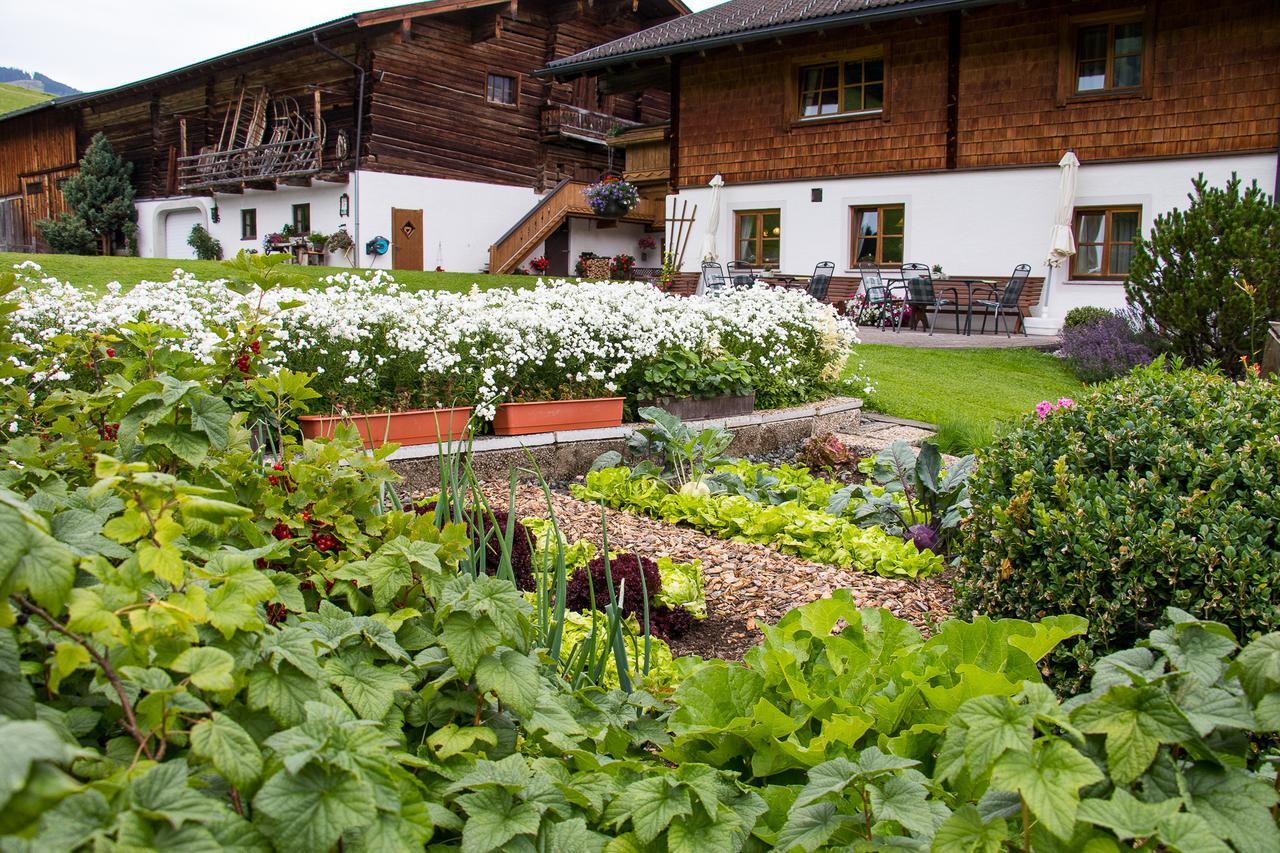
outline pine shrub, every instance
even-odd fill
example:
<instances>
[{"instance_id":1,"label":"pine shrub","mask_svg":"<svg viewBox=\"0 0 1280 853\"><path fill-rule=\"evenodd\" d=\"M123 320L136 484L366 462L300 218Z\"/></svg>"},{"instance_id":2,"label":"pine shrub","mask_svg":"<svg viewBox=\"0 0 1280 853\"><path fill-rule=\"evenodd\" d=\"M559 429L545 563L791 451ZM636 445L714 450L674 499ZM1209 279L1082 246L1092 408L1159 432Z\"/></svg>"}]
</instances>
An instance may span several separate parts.
<instances>
[{"instance_id":1,"label":"pine shrub","mask_svg":"<svg viewBox=\"0 0 1280 853\"><path fill-rule=\"evenodd\" d=\"M1125 288L1128 302L1140 310L1170 350L1192 365L1217 366L1237 376L1243 373L1242 357L1256 362L1264 343L1268 320L1280 319L1280 209L1255 183L1241 191L1241 181L1233 175L1224 188L1209 187L1202 176L1195 180L1189 209L1172 211L1157 218L1149 238L1138 239Z\"/></svg>"},{"instance_id":2,"label":"pine shrub","mask_svg":"<svg viewBox=\"0 0 1280 853\"><path fill-rule=\"evenodd\" d=\"M1102 654L1132 645L1157 625L1166 607L1172 606L1226 624L1243 637L1280 626L1280 386L1257 379L1240 382L1200 370L1167 370L1160 358L1151 366L1099 387L1072 407L1057 409L1042 419L1030 416L984 451L970 484L973 512L964 532L957 588L961 608L976 613L1032 619L1058 613L1078 614L1091 621L1087 639L1058 654L1064 685L1077 686L1088 665Z\"/></svg>"}]
</instances>

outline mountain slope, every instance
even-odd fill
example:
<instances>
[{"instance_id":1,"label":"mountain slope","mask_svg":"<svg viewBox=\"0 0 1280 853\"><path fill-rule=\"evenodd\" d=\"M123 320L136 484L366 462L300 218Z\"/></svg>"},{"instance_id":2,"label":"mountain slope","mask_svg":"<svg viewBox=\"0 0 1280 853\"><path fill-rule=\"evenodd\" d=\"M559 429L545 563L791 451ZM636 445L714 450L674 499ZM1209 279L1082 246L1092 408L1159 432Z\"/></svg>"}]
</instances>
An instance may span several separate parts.
<instances>
[{"instance_id":1,"label":"mountain slope","mask_svg":"<svg viewBox=\"0 0 1280 853\"><path fill-rule=\"evenodd\" d=\"M52 96L47 93L23 88L3 83L0 83L0 114L25 107L48 99Z\"/></svg>"},{"instance_id":2,"label":"mountain slope","mask_svg":"<svg viewBox=\"0 0 1280 853\"><path fill-rule=\"evenodd\" d=\"M80 91L55 80L39 72L31 73L15 67L0 67L0 83L13 83L19 81L26 83L34 81L39 84L39 90L52 96L58 96L70 94L78 94Z\"/></svg>"}]
</instances>

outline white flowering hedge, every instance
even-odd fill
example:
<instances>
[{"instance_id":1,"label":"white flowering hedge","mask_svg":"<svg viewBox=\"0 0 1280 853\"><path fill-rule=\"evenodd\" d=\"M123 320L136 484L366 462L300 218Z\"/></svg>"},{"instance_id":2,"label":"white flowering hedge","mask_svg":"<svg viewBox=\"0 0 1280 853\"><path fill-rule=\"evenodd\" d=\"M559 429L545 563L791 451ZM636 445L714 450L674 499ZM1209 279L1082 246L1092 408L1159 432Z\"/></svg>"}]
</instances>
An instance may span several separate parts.
<instances>
[{"instance_id":1,"label":"white flowering hedge","mask_svg":"<svg viewBox=\"0 0 1280 853\"><path fill-rule=\"evenodd\" d=\"M491 416L498 402L625 394L644 366L666 350L679 347L707 353L729 352L750 364L760 407L785 405L829 393L839 380L857 337L852 323L801 292L766 289L732 292L714 298L669 296L641 283L541 281L531 290L496 289L466 293L403 290L385 273L345 273L326 278L320 288L233 289L226 280L202 281L178 270L169 282L142 282L128 290L113 284L102 295L41 275L31 262L18 266L21 288L15 326L25 342L35 345L57 333L105 333L125 322L144 319L177 327L188 336L179 344L204 360L212 359L217 338L211 328L231 325L260 305L275 316L273 357L289 368L318 373L315 385L331 405L364 411L475 402L482 416Z\"/></svg>"}]
</instances>

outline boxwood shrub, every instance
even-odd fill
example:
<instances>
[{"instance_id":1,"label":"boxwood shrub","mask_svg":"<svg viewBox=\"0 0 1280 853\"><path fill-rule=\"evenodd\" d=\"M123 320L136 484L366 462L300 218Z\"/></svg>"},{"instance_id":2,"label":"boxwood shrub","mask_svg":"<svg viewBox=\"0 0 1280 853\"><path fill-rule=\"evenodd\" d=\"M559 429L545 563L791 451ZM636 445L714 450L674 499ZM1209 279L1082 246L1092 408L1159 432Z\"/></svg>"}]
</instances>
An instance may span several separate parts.
<instances>
[{"instance_id":1,"label":"boxwood shrub","mask_svg":"<svg viewBox=\"0 0 1280 853\"><path fill-rule=\"evenodd\" d=\"M965 530L957 582L960 606L973 612L1030 619L1055 613L1081 614L1091 622L1088 638L1056 653L1062 686L1077 687L1090 662L1103 653L1130 646L1153 628L1170 605L1227 624L1243 636L1279 628L1280 543L1280 387L1262 379L1237 382L1215 373L1167 368L1160 360L1095 390L1072 407L1028 417L984 451L970 485L974 513Z\"/></svg>"}]
</instances>

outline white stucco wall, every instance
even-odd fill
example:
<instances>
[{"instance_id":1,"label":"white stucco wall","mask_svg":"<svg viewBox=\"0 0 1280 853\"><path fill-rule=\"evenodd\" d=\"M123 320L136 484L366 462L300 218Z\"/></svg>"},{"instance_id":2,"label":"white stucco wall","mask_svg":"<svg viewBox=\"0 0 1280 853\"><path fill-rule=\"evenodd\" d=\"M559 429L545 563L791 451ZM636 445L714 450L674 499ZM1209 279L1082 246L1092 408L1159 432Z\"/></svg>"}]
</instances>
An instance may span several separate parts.
<instances>
[{"instance_id":1,"label":"white stucco wall","mask_svg":"<svg viewBox=\"0 0 1280 853\"><path fill-rule=\"evenodd\" d=\"M838 275L850 273L850 207L901 202L906 206L905 260L940 265L949 273L989 276L1008 275L1017 263L1031 263L1033 275L1044 276L1049 269L1045 263L1056 202L1059 172L1056 166L947 173L729 185L722 190L717 245L720 261L733 259L734 210L778 208L782 216L781 270L791 273L809 273L820 260L835 261ZM1276 155L1265 154L1113 164L1080 165L1076 206L1121 204L1142 206L1143 232L1148 232L1158 214L1186 205L1192 179L1202 171L1212 185L1223 185L1234 170L1246 184L1256 179L1267 191L1276 184ZM1117 285L1066 282L1064 269L1053 271L1047 315L1058 318L1077 305L1120 307L1124 304L1123 288ZM679 198L699 207L682 268L692 273L700 269L699 251L709 215L710 189L682 190ZM823 188L823 202L811 202L811 188Z\"/></svg>"},{"instance_id":2,"label":"white stucco wall","mask_svg":"<svg viewBox=\"0 0 1280 853\"><path fill-rule=\"evenodd\" d=\"M391 212L393 208L423 209L424 268L431 269L440 266L449 271L476 272L487 266L489 247L537 202L538 196L529 188L371 172L360 174L361 222L360 265L369 268L391 269L391 252L374 260L364 253L364 243L376 236L391 238Z\"/></svg>"}]
</instances>

